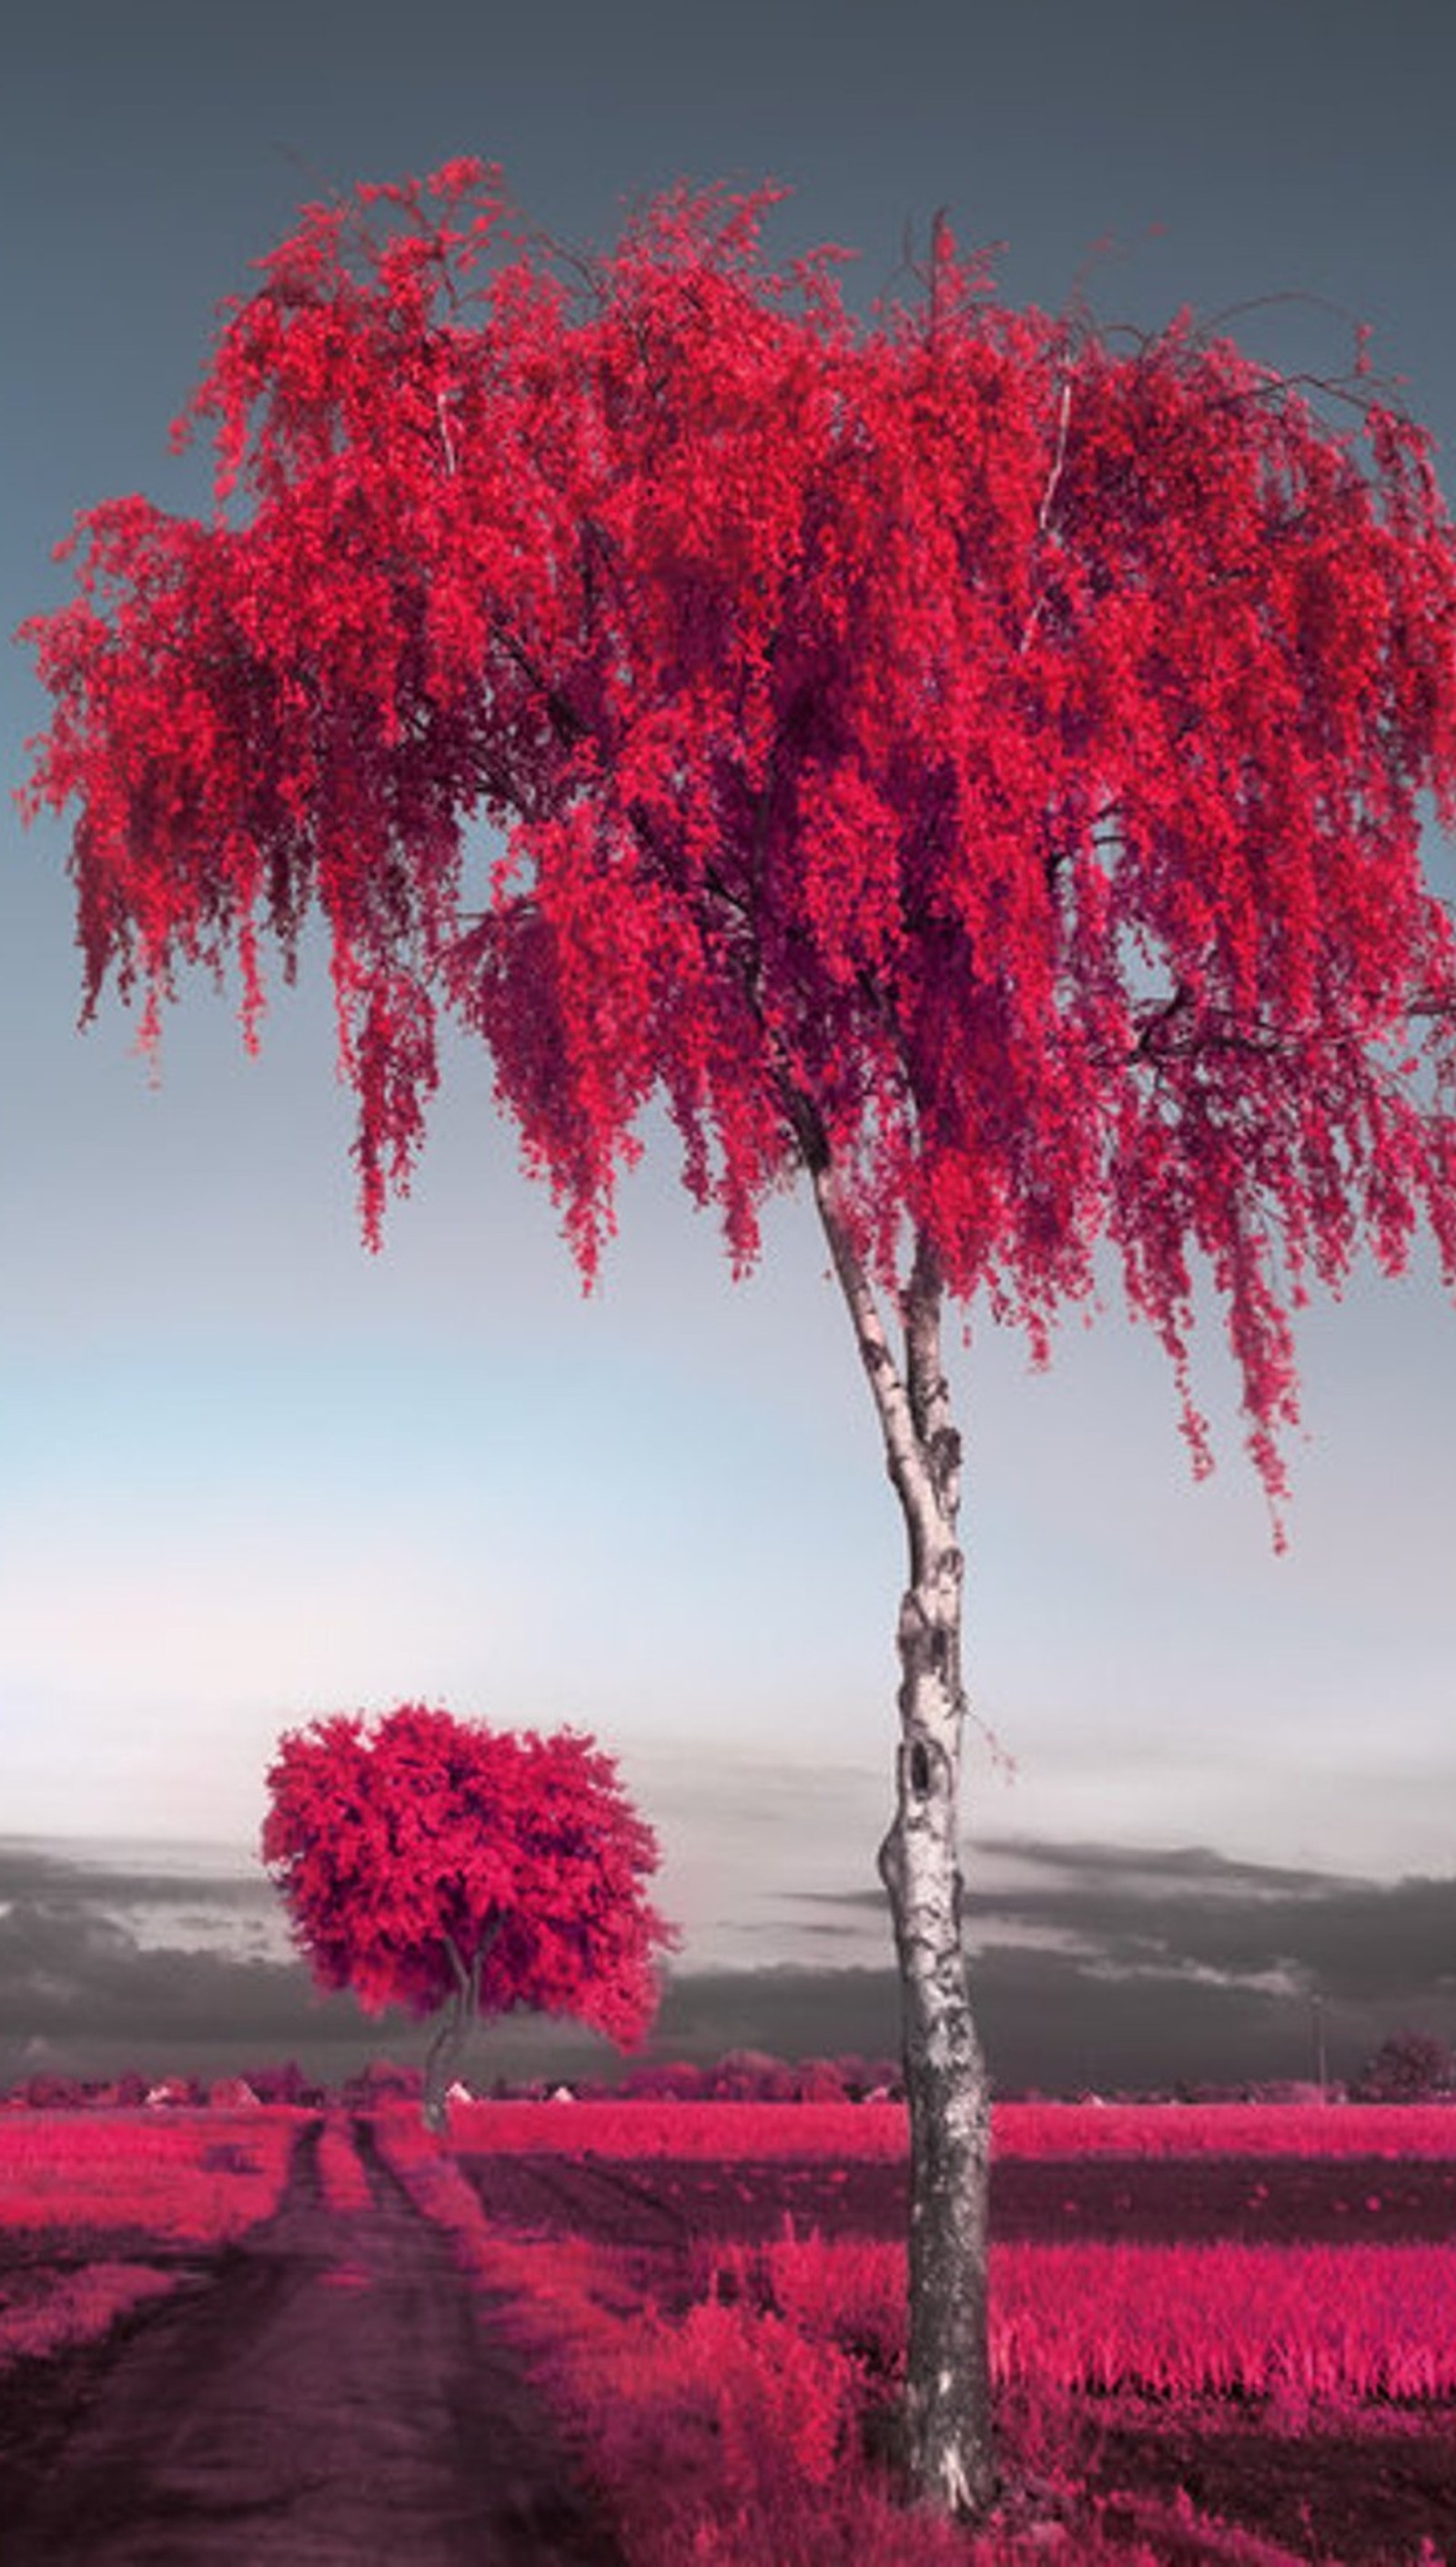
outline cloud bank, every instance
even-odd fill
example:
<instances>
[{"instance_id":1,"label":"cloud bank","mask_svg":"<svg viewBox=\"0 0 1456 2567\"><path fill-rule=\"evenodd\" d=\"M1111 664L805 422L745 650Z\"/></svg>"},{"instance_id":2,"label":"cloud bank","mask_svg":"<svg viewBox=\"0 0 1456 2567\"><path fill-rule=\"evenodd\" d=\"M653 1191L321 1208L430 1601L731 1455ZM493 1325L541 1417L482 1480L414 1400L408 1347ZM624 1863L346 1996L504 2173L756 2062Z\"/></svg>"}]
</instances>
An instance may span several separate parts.
<instances>
[{"instance_id":1,"label":"cloud bank","mask_svg":"<svg viewBox=\"0 0 1456 2567\"><path fill-rule=\"evenodd\" d=\"M976 1865L991 1883L967 1894L967 1931L974 1995L996 2083L1004 2090L1144 2089L1314 2074L1319 1998L1331 2074L1350 2075L1388 2033L1406 2024L1456 2037L1456 1878L1409 1878L1390 1884L1231 1859L1201 1847L1139 1852L1104 1843L1062 1845L1007 1838ZM99 2077L126 2070L218 2074L288 2056L331 2080L379 2057L417 2058L426 2035L397 2012L370 2022L348 1997L323 1997L285 1945L275 1898L263 1875L12 1839L0 1842L0 2079L10 2083L40 2067ZM740 2046L788 2057L892 2054L898 2046L897 1989L890 1969L844 1962L863 1952L878 1891L805 1892L803 1925L824 1965L680 1969L669 1975L648 2056L706 2059ZM473 2061L479 2075L611 2074L616 2053L571 2027L515 2017L484 2032Z\"/></svg>"}]
</instances>

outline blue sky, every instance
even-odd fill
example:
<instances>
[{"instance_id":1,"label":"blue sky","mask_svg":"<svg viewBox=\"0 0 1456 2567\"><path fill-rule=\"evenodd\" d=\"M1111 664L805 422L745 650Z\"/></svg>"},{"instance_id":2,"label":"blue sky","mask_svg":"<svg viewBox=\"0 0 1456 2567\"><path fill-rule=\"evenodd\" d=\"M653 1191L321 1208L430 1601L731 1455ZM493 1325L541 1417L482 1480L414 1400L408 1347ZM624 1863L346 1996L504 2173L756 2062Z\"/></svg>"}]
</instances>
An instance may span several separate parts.
<instances>
[{"instance_id":1,"label":"blue sky","mask_svg":"<svg viewBox=\"0 0 1456 2567\"><path fill-rule=\"evenodd\" d=\"M668 1853L665 1892L705 1954L795 1956L792 1890L862 1892L888 1800L901 1536L849 1335L804 1201L774 1208L759 1276L738 1287L662 1148L626 1184L602 1290L584 1302L545 1194L522 1177L479 1058L452 1052L425 1162L375 1261L360 1248L324 974L275 999L258 1062L244 1059L228 1003L198 984L167 1022L160 1087L151 1089L115 1003L83 1038L62 829L1 822L0 1834L198 1841L247 1859L277 1732L317 1712L423 1696L499 1722L586 1725L616 1751ZM182 508L204 496L197 467L168 463L165 430L202 361L213 311L311 193L480 150L537 218L568 239L611 236L622 198L680 175L790 181L769 242L785 255L824 238L860 250L849 294L867 304L942 204L964 242L1004 239L1003 293L1056 306L1099 238L1117 239L1090 282L1100 315L1144 324L1281 295L1230 326L1279 364L1338 373L1356 314L1449 454L1456 432L1450 286L1456 20L1433 0L1357 9L1330 0L876 5L510 9L481 5L87 8L61 0L10 40L4 112L5 473L0 555L7 628L66 593L48 554L78 505L135 487ZM1398 1287L1367 1279L1303 1329L1308 1444L1296 1444L1290 1554L1274 1558L1214 1320L1200 1359L1220 1470L1192 1487L1161 1358L1117 1313L1065 1322L1051 1375L1031 1378L1021 1345L979 1321L955 1371L967 1436L968 1662L975 1703L1018 1770L972 1755L968 1820L976 1838L1214 1848L1225 1857L1390 1879L1454 1869L1456 1583L1450 1573L1456 1320L1424 1266ZM45 711L22 655L1 681L7 781Z\"/></svg>"}]
</instances>

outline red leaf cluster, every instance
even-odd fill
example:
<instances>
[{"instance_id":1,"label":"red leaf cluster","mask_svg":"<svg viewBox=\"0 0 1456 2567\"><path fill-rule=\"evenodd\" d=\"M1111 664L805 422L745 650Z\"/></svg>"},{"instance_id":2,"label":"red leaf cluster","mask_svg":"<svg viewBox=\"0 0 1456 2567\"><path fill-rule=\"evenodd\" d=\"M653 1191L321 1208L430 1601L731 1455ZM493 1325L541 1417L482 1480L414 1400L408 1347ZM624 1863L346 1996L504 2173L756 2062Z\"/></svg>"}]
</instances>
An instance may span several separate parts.
<instances>
[{"instance_id":1,"label":"red leaf cluster","mask_svg":"<svg viewBox=\"0 0 1456 2567\"><path fill-rule=\"evenodd\" d=\"M628 2048L640 2039L655 2008L654 1952L676 1939L643 1892L660 1856L653 1834L630 1807L610 1759L582 1734L497 1731L423 1706L405 1704L370 1726L360 1716L336 1715L286 1735L267 1779L272 1803L262 1832L262 1857L287 1904L296 1941L325 1990L351 1990L369 2014L395 2004L422 2018L452 1999L478 1959L479 2009L487 2017L523 2008L574 2018Z\"/></svg>"},{"instance_id":2,"label":"red leaf cluster","mask_svg":"<svg viewBox=\"0 0 1456 2567\"><path fill-rule=\"evenodd\" d=\"M754 1260L762 1201L808 1162L833 1165L846 1222L881 1284L897 1291L906 1222L929 1241L948 1288L1026 1326L1040 1358L1059 1302L1089 1293L1101 1239L1175 1364L1196 1461L1208 1458L1185 1372L1197 1272L1224 1297L1259 1470L1279 1492L1278 1430L1297 1414L1290 1313L1313 1278L1335 1289L1363 1244L1392 1272L1424 1219L1456 1283L1456 939L1420 872L1422 801L1456 819L1456 550L1422 430L1373 396L1362 351L1350 386L1357 425L1336 434L1295 387L1182 319L1146 341L1098 333L1082 314L1006 313L940 227L921 306L847 315L827 249L772 272L758 242L774 193L669 192L635 216L610 254L573 260L514 216L495 170L460 159L433 176L310 209L225 321L188 418L216 435L218 512L205 526L120 499L80 519L78 596L29 628L55 708L31 802L83 805L74 845L90 1008L109 974L145 985L150 1034L179 964L237 965L249 1040L263 1001L258 938L270 931L290 968L315 903L328 924L369 1239L421 1141L444 1015L484 1040L531 1171L549 1178L588 1283L649 1098L666 1097L694 1199L718 1207L737 1270ZM470 824L483 819L507 842L486 869Z\"/></svg>"}]
</instances>

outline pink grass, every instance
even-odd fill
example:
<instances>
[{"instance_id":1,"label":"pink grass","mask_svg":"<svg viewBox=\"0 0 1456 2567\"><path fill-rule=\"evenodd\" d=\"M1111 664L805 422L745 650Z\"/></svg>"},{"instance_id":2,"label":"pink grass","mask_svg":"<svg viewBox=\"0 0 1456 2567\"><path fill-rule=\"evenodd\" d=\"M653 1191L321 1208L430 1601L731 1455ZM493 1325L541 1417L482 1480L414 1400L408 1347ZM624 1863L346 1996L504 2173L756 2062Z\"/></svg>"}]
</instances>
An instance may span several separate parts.
<instances>
[{"instance_id":1,"label":"pink grass","mask_svg":"<svg viewBox=\"0 0 1456 2567\"><path fill-rule=\"evenodd\" d=\"M1288 2551L1152 2499L1103 2533L1096 2503L1055 2471L1041 2518L998 2521L976 2536L899 2504L888 2476L865 2457L864 2420L892 2388L904 2336L904 2252L868 2241L789 2241L769 2249L720 2251L698 2277L711 2287L685 2314L670 2316L646 2300L613 2250L581 2238L536 2240L491 2228L462 2169L414 2123L392 2116L375 2124L382 2151L422 2210L450 2232L462 2264L485 2286L516 2303L524 2359L565 2418L631 2567L1028 2567L1052 2553L1089 2567L1172 2567L1172 2561L1225 2560L1229 2567L1293 2567ZM1058 2394L1039 2372L1036 2387Z\"/></svg>"},{"instance_id":2,"label":"pink grass","mask_svg":"<svg viewBox=\"0 0 1456 2567\"><path fill-rule=\"evenodd\" d=\"M281 2196L299 2118L298 2114L170 2110L167 2114L115 2111L94 2117L70 2112L30 2112L0 2119L0 2227L33 2229L144 2229L171 2243L222 2243L271 2213Z\"/></svg>"},{"instance_id":3,"label":"pink grass","mask_svg":"<svg viewBox=\"0 0 1456 2567\"><path fill-rule=\"evenodd\" d=\"M990 2345L993 2378L1000 2387L1023 2383L1043 2391L1132 2389L1159 2397L1248 2396L1328 2402L1446 2399L1456 2396L1456 2244L1319 2245L1051 2243L1017 2241L991 2248ZM905 2333L905 2252L898 2244L814 2236L753 2248L702 2248L695 2265L701 2288L768 2306L806 2335L859 2347L883 2371L898 2363Z\"/></svg>"},{"instance_id":4,"label":"pink grass","mask_svg":"<svg viewBox=\"0 0 1456 2567\"><path fill-rule=\"evenodd\" d=\"M178 2277L148 2266L102 2262L68 2274L17 2272L0 2283L0 2370L23 2358L42 2357L100 2337L131 2309L175 2289Z\"/></svg>"},{"instance_id":5,"label":"pink grass","mask_svg":"<svg viewBox=\"0 0 1456 2567\"><path fill-rule=\"evenodd\" d=\"M905 2108L899 2104L756 2103L595 2099L577 2103L485 2102L451 2106L451 2142L462 2150L616 2157L903 2159L908 2151ZM1456 2107L1330 2105L1005 2105L993 2115L993 2152L1010 2157L1246 2155L1435 2157L1456 2156Z\"/></svg>"}]
</instances>

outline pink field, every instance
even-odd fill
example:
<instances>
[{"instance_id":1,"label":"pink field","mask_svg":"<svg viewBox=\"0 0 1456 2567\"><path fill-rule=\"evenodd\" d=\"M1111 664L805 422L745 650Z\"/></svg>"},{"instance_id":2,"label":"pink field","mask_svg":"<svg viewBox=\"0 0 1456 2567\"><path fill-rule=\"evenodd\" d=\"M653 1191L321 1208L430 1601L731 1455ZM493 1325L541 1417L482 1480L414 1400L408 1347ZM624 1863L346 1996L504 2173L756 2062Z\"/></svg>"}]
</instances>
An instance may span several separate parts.
<instances>
[{"instance_id":1,"label":"pink field","mask_svg":"<svg viewBox=\"0 0 1456 2567\"><path fill-rule=\"evenodd\" d=\"M991 2273L992 2367L999 2380L1066 2389L1133 2388L1151 2395L1300 2395L1407 2400L1456 2398L1456 2244L1407 2243L1393 2236L1386 2243L1341 2245L1078 2242L993 2243ZM851 2236L796 2235L792 2211L779 2241L739 2247L704 2238L687 2260L698 2294L773 2308L807 2336L872 2346L887 2363L904 2332L905 2254L902 2244ZM653 2200L669 2210L673 2196L649 2172L698 2154L731 2165L736 2141L744 2168L768 2168L798 2128L800 2155L812 2151L822 2118L840 2115L837 2107L686 2106L644 2106L643 2145L628 2149L629 2127L535 2107L534 2150L522 2148L523 2126L511 2134L516 2153L577 2155L565 2142L576 2138L583 2153L650 2170L619 2202L623 2243ZM462 2172L494 2203L500 2188L475 2160L485 2115L515 2108L461 2109L450 2139ZM381 2132L391 2161L404 2171L430 2162L436 2151L413 2122L392 2116ZM1242 2152L1263 2137L1262 2159L1298 2154L1286 2133L1282 2151L1269 2147L1269 2108L1258 2118L1242 2115L1232 2133ZM1009 2152L1028 2135L1048 2155L1046 2116L1031 2132L1012 2130ZM751 2185L726 2186L727 2210L754 2202ZM551 2206L576 2233L570 2184ZM885 2155L883 2126L867 2131L869 2157ZM598 2216L598 2247L614 2243ZM698 2113L718 2127L690 2133ZM479 2233L502 2234L499 2223L485 2219ZM855 2136L863 2113L847 2107ZM1164 2143L1143 2153L1160 2158L1172 2153Z\"/></svg>"},{"instance_id":2,"label":"pink field","mask_svg":"<svg viewBox=\"0 0 1456 2567\"><path fill-rule=\"evenodd\" d=\"M903 2159L907 2144L906 2109L900 2104L776 2104L591 2100L578 2103L485 2102L451 2106L450 2140L462 2150L501 2150L520 2153L590 2153L620 2157L810 2157ZM1456 2157L1456 2106L1107 2105L997 2105L993 2117L993 2153L1021 2157L1239 2155Z\"/></svg>"},{"instance_id":3,"label":"pink field","mask_svg":"<svg viewBox=\"0 0 1456 2567\"><path fill-rule=\"evenodd\" d=\"M996 2116L997 2158L1060 2164L1075 2191L1079 2166L1115 2155L1128 2208L1152 2175L1229 2171L1276 2206L1282 2164L1296 2185L1312 2160L1377 2160L1406 2177L1356 2205L1382 2229L1380 2243L1036 2241L992 2244L992 2373L1053 2519L976 2545L904 2549L905 2528L861 2454L888 2425L903 2365L905 2258L900 2244L844 2232L764 2235L763 2200L811 2167L834 2199L856 2161L894 2180L904 2159L904 2115L897 2107L594 2105L460 2107L445 2155L404 2116L375 2124L385 2153L482 2282L524 2293L540 2329L541 2374L591 2449L633 2567L673 2567L682 2559L745 2567L819 2567L822 2560L1032 2559L1051 2541L1061 2506L1077 2561L1102 2556L1089 2449L1113 2420L1134 2425L1193 2474L1210 2451L1227 2478L1230 2528L1198 2527L1180 2480L1123 2512L1121 2558L1362 2561L1456 2562L1456 2243L1408 2242L1398 2232L1419 2169L1445 2185L1456 2118L1437 2108L1003 2108ZM1432 2470L1431 2521L1449 2513L1450 2548L1420 2529L1381 2548L1380 2466L1395 2431L1406 2481ZM691 2163L704 2167L691 2196L714 2231L671 2247ZM1292 2547L1268 2532L1327 2524ZM1227 2427L1243 2437L1233 2461L1215 2451ZM732 2242L735 2211L750 2242ZM1131 2535L1157 2523L1151 2547Z\"/></svg>"},{"instance_id":4,"label":"pink field","mask_svg":"<svg viewBox=\"0 0 1456 2567\"><path fill-rule=\"evenodd\" d=\"M121 2113L29 2112L0 2119L0 2370L22 2357L38 2357L99 2338L130 2311L173 2291L186 2268L178 2254L158 2263L156 2249L215 2249L267 2216L279 2200L300 2115L250 2112ZM76 2265L57 2250L89 2240L84 2260Z\"/></svg>"},{"instance_id":5,"label":"pink field","mask_svg":"<svg viewBox=\"0 0 1456 2567\"><path fill-rule=\"evenodd\" d=\"M1069 2244L992 2244L990 2353L996 2381L1041 2389L1129 2390L1157 2398L1218 2396L1407 2401L1456 2399L1456 2244L1336 2248ZM714 2250L701 2263L704 2291L775 2308L806 2334L875 2348L887 2366L904 2337L905 2255L897 2245L809 2237L744 2251Z\"/></svg>"},{"instance_id":6,"label":"pink field","mask_svg":"<svg viewBox=\"0 0 1456 2567\"><path fill-rule=\"evenodd\" d=\"M990 2336L1010 2493L997 2527L974 2538L903 2512L886 2469L904 2351L904 2112L895 2106L596 2103L457 2107L446 2147L422 2132L415 2111L41 2113L0 2116L0 2396L29 2360L100 2338L223 2241L240 2239L278 2205L294 2145L309 2132L312 2194L288 2193L301 2252L312 2252L315 2219L374 2220L390 2168L488 2300L573 2447L628 2567L1022 2567L1051 2553L1074 2567L1168 2567L1214 2559L1255 2567L1456 2567L1456 2116L1438 2108L1004 2107L996 2115ZM399 2398L410 2397L410 2344L399 2342Z\"/></svg>"},{"instance_id":7,"label":"pink field","mask_svg":"<svg viewBox=\"0 0 1456 2567\"><path fill-rule=\"evenodd\" d=\"M992 2117L995 2150L1015 2156L1082 2156L1186 2157L1191 2155L1456 2157L1456 2106L1316 2105L1003 2105Z\"/></svg>"},{"instance_id":8,"label":"pink field","mask_svg":"<svg viewBox=\"0 0 1456 2567\"><path fill-rule=\"evenodd\" d=\"M244 2112L198 2110L17 2113L0 2117L0 2226L7 2228L141 2229L177 2243L216 2243L240 2233L276 2206L301 2114L257 2108Z\"/></svg>"}]
</instances>

